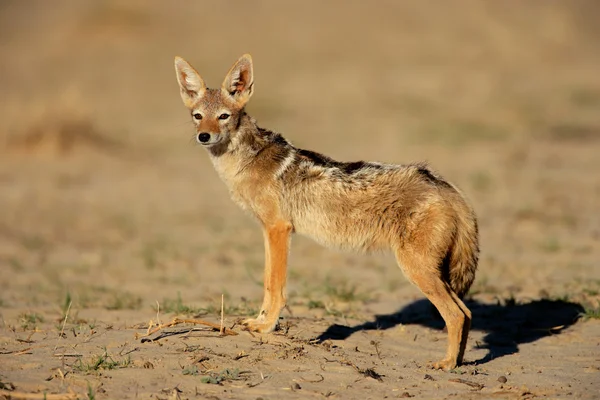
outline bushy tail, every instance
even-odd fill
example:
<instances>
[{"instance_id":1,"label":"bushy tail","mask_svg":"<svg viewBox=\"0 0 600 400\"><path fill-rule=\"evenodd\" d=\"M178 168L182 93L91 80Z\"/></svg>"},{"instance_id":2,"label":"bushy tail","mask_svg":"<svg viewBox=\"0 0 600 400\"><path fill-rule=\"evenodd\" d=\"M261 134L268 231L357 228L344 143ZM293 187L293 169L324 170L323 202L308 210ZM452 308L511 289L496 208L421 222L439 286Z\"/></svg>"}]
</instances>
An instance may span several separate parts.
<instances>
[{"instance_id":1,"label":"bushy tail","mask_svg":"<svg viewBox=\"0 0 600 400\"><path fill-rule=\"evenodd\" d=\"M474 280L478 262L479 252L479 238L477 222L475 215L471 208L465 204L459 211L455 240L449 255L449 275L450 285L454 292L461 298L467 293Z\"/></svg>"}]
</instances>

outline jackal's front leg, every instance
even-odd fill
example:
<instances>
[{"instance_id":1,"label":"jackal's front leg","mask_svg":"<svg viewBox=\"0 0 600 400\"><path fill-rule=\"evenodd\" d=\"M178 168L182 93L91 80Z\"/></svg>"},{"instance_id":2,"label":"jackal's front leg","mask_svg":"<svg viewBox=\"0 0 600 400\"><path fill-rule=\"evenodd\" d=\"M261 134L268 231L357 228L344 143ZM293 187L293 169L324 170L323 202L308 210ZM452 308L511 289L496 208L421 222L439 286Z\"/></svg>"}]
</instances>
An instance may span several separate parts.
<instances>
[{"instance_id":1,"label":"jackal's front leg","mask_svg":"<svg viewBox=\"0 0 600 400\"><path fill-rule=\"evenodd\" d=\"M263 333L273 331L277 325L280 313L286 304L286 280L287 260L290 237L292 226L287 222L282 221L264 227L265 251L264 294L263 303L259 314L257 318L244 320L244 324L252 331L263 332Z\"/></svg>"}]
</instances>

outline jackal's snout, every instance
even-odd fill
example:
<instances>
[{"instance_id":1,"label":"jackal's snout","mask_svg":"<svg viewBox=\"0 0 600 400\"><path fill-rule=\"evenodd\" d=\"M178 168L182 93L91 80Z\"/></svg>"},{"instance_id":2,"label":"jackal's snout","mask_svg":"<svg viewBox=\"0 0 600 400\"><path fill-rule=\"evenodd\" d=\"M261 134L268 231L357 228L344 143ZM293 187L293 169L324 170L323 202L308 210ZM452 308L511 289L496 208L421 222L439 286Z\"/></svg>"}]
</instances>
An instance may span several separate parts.
<instances>
[{"instance_id":1,"label":"jackal's snout","mask_svg":"<svg viewBox=\"0 0 600 400\"><path fill-rule=\"evenodd\" d=\"M208 146L213 145L219 143L222 139L222 134L211 133L207 132L201 132L197 134L196 138L197 142L201 144L201 145Z\"/></svg>"}]
</instances>

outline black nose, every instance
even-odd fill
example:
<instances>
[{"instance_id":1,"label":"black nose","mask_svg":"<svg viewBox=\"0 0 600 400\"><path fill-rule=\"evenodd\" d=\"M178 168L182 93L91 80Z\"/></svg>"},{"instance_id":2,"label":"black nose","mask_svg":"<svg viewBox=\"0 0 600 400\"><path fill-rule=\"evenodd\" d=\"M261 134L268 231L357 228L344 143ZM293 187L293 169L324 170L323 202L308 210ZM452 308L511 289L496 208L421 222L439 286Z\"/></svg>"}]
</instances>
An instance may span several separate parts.
<instances>
[{"instance_id":1,"label":"black nose","mask_svg":"<svg viewBox=\"0 0 600 400\"><path fill-rule=\"evenodd\" d=\"M197 137L197 140L202 143L205 143L209 141L211 136L209 133L199 133Z\"/></svg>"}]
</instances>

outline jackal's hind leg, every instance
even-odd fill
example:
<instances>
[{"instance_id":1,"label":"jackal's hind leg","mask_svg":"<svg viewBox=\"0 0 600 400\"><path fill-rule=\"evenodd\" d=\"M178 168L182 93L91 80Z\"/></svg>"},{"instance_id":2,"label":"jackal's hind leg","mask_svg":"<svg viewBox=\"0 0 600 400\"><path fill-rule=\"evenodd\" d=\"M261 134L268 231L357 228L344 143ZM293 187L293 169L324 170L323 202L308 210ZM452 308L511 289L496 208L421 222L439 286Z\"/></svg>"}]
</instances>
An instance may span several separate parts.
<instances>
[{"instance_id":1,"label":"jackal's hind leg","mask_svg":"<svg viewBox=\"0 0 600 400\"><path fill-rule=\"evenodd\" d=\"M460 299L452 290L448 283L443 280L437 258L430 255L421 255L411 249L404 251L396 251L396 257L401 268L408 279L417 286L439 311L446 324L448 333L448 345L445 358L438 362L433 363L434 368L438 369L451 370L462 363L471 322L471 313Z\"/></svg>"}]
</instances>

